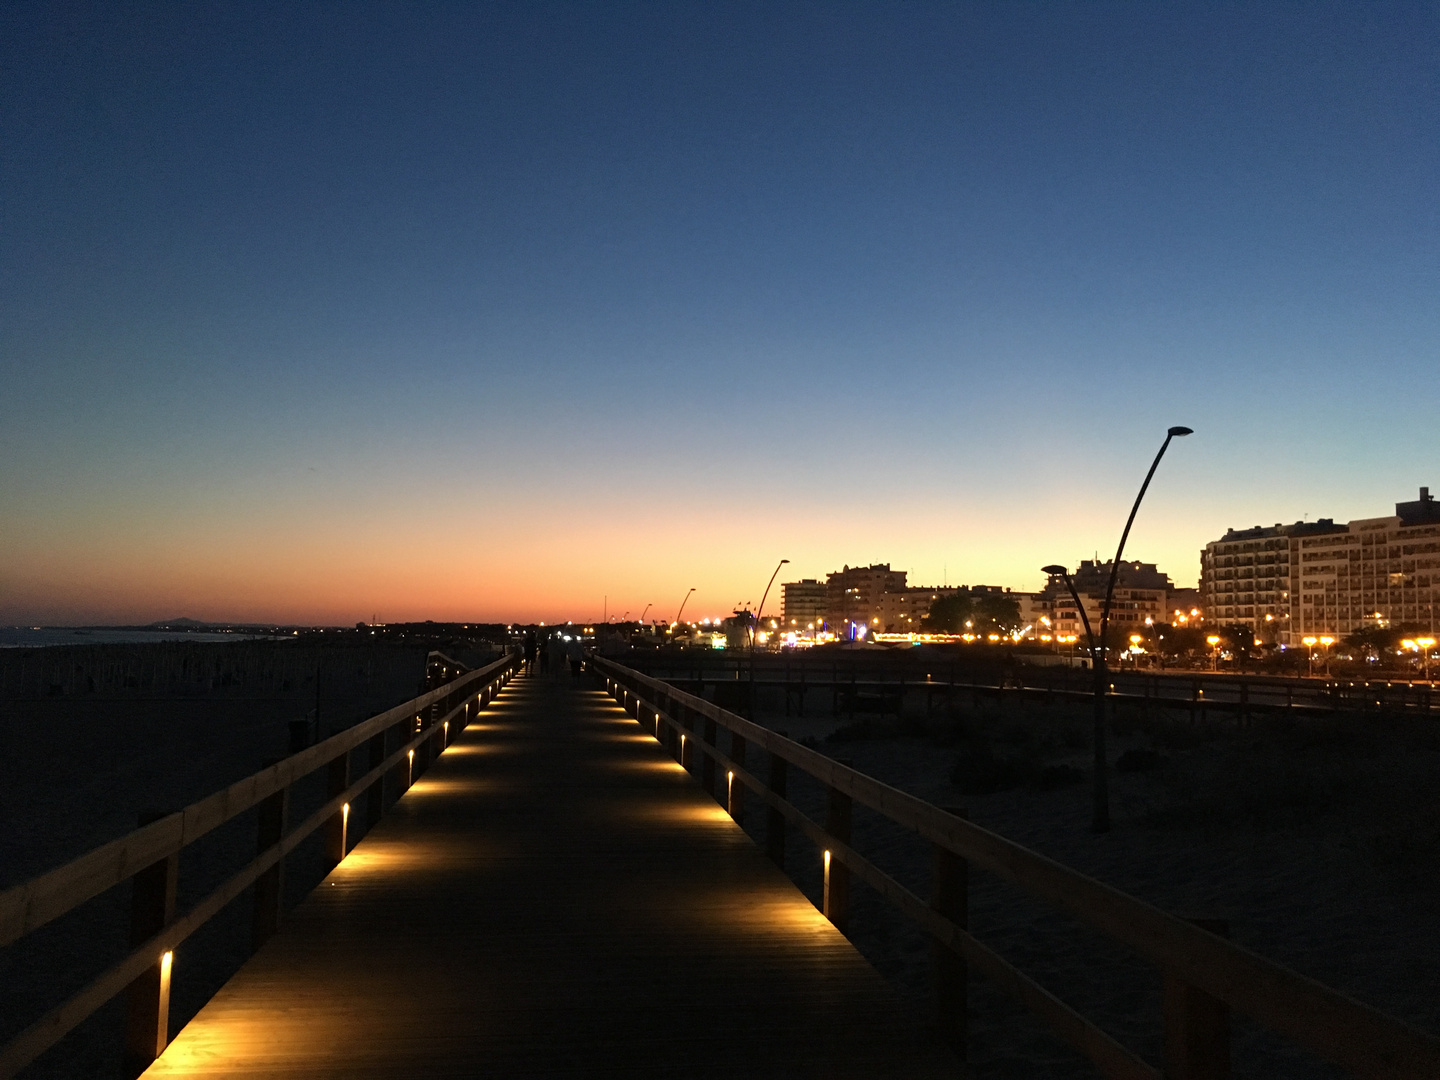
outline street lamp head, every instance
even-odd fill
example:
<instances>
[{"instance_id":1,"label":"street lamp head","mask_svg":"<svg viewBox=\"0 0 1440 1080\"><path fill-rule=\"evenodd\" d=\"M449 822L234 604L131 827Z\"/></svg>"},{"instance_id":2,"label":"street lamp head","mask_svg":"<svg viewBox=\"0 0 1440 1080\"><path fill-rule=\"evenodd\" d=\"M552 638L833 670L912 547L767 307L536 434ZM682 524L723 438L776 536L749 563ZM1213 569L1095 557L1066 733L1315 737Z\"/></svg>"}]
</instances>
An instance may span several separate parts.
<instances>
[{"instance_id":1,"label":"street lamp head","mask_svg":"<svg viewBox=\"0 0 1440 1080\"><path fill-rule=\"evenodd\" d=\"M1050 575L1059 575L1063 576L1067 574L1067 567L1052 564L1041 568L1041 572Z\"/></svg>"},{"instance_id":2,"label":"street lamp head","mask_svg":"<svg viewBox=\"0 0 1440 1080\"><path fill-rule=\"evenodd\" d=\"M1180 437L1187 436L1193 433L1192 429L1182 426L1173 426L1168 429L1167 435L1171 437Z\"/></svg>"},{"instance_id":3,"label":"street lamp head","mask_svg":"<svg viewBox=\"0 0 1440 1080\"><path fill-rule=\"evenodd\" d=\"M781 565L787 564L791 561L787 559L783 559L780 561Z\"/></svg>"}]
</instances>

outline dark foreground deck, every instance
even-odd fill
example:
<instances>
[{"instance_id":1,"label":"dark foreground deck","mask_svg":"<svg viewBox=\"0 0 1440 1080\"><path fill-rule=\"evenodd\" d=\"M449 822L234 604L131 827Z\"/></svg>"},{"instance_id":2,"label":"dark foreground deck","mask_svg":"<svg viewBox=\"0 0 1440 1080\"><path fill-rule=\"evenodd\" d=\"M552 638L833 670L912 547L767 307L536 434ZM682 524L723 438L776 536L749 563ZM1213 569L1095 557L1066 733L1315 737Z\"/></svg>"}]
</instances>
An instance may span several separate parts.
<instances>
[{"instance_id":1,"label":"dark foreground deck","mask_svg":"<svg viewBox=\"0 0 1440 1080\"><path fill-rule=\"evenodd\" d=\"M557 676L518 679L470 726L331 875L289 917L281 930L176 1037L146 1077L505 1077L514 1076L917 1077L958 1075L954 1059L930 1040L876 972L659 745L603 693Z\"/></svg>"}]
</instances>

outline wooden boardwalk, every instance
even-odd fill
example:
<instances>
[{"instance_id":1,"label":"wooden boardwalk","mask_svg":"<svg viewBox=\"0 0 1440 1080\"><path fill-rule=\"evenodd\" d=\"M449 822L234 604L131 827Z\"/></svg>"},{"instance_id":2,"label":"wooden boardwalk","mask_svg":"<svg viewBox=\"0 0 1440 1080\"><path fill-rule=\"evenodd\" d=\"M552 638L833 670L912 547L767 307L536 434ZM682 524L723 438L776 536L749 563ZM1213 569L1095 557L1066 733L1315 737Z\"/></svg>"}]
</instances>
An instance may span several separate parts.
<instances>
[{"instance_id":1,"label":"wooden boardwalk","mask_svg":"<svg viewBox=\"0 0 1440 1080\"><path fill-rule=\"evenodd\" d=\"M146 1077L405 1077L414 1076L915 1077L959 1075L955 1060L930 1040L875 971L660 746L602 692L560 676L518 678L482 713L331 875L287 918L283 927L176 1037Z\"/></svg>"}]
</instances>

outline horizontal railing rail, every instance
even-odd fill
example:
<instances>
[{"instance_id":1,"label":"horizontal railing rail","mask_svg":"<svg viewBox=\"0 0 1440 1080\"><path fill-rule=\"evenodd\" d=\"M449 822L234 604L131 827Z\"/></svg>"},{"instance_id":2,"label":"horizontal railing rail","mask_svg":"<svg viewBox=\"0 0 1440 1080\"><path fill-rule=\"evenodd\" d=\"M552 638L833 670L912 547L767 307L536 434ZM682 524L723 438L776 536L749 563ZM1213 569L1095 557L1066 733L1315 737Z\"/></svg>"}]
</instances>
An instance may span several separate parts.
<instances>
[{"instance_id":1,"label":"horizontal railing rail","mask_svg":"<svg viewBox=\"0 0 1440 1080\"><path fill-rule=\"evenodd\" d=\"M1041 1018L1112 1078L1156 1077L1162 1074L968 933L963 915L952 917L915 894L853 849L849 842L850 805L857 802L931 842L937 851L986 871L1096 929L1159 967L1165 976L1166 1077L1189 1080L1229 1074L1212 1066L1229 1059L1228 1010L1234 1009L1314 1053L1361 1076L1416 1079L1440 1077L1440 1039L1235 944L1216 934L1080 873L916 797L885 784L694 695L608 659L592 661L613 695L663 742L678 740L677 756L685 767L697 751L726 771L729 808L735 813L734 784L754 793L772 810L766 844L783 865L783 832L777 842L774 831L788 821L826 853L825 906L831 907L837 866L844 868L839 915L826 911L838 925L844 922L845 892L850 872ZM812 820L785 798L787 765L801 769L830 790L830 812L825 827ZM751 747L769 754L770 778L764 781L746 767L745 757ZM733 753L724 755L715 744L717 727L730 733ZM695 719L704 719L704 732L697 738Z\"/></svg>"},{"instance_id":2,"label":"horizontal railing rail","mask_svg":"<svg viewBox=\"0 0 1440 1080\"><path fill-rule=\"evenodd\" d=\"M325 803L298 825L285 830L282 817L272 842L251 861L177 919L167 912L163 926L72 996L40 1017L0 1049L0 1077L12 1077L118 994L131 986L233 900L276 868L292 850L327 823L338 825L338 849L330 855L333 864L344 857L349 807L403 763L410 763L406 786L416 778L415 755L439 739L442 748L467 725L473 715L515 674L517 658L508 656L433 689L294 754L202 800L102 846L54 870L0 893L0 947L10 944L108 890L178 856L182 850L217 827L288 792L297 781L329 766L345 765L340 783L331 783ZM353 783L348 776L349 755L358 747L414 724L413 734L388 753L373 754L368 771ZM164 1005L153 1018L160 1032L152 1059L164 1047ZM423 722L427 712L438 714L430 724ZM372 822L383 808L376 799ZM273 920L278 923L278 895Z\"/></svg>"}]
</instances>

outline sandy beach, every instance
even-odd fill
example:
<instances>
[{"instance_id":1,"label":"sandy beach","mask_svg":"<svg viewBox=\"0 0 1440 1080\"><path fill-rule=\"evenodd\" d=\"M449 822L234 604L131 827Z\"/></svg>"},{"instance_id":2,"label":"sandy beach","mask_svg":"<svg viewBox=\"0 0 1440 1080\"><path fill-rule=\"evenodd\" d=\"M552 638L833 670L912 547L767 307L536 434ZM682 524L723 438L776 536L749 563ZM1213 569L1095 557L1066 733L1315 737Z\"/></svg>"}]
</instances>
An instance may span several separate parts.
<instances>
[{"instance_id":1,"label":"sandy beach","mask_svg":"<svg viewBox=\"0 0 1440 1080\"><path fill-rule=\"evenodd\" d=\"M1226 919L1234 941L1421 1028L1440 1030L1440 1001L1433 975L1440 953L1440 826L1435 812L1440 776L1440 734L1419 724L1372 717L1299 722L1259 718L1242 729L1231 718L1192 726L1186 715L1123 710L1110 727L1110 758L1149 765L1144 771L1111 771L1113 830L1100 836L1090 832L1089 707L982 699L925 717L922 702L899 718L834 720L821 700L806 718L784 717L780 698L761 704L760 722L939 806L964 806L974 822L1173 913ZM1011 961L1153 1063L1160 1065L1159 971L1085 928L982 873L974 873L971 894L971 930ZM972 977L972 1066L976 1077L1093 1077L1094 1070L1011 1003ZM851 935L857 946L923 1010L929 1006L929 941L864 886L856 885ZM910 835L857 807L855 845L923 897L929 893L930 852ZM1274 1078L1329 1077L1340 1073L1236 1017L1235 1075ZM976 755L1018 764L1012 774L1031 777L1006 791L976 792ZM791 842L788 870L819 896L819 854L798 837ZM824 821L823 792L795 784L791 788L816 821ZM1043 791L1047 766L1080 782ZM758 813L746 825L761 836Z\"/></svg>"}]
</instances>

